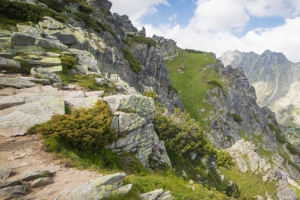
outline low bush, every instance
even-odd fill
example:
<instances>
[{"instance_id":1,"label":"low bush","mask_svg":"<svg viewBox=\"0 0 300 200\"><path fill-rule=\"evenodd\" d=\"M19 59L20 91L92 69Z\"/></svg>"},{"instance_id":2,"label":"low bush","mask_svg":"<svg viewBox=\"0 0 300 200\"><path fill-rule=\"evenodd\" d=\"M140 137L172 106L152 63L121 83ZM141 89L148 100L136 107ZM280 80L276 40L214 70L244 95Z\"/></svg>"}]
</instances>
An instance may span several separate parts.
<instances>
[{"instance_id":1,"label":"low bush","mask_svg":"<svg viewBox=\"0 0 300 200\"><path fill-rule=\"evenodd\" d=\"M191 53L197 54L201 54L205 53L205 52L197 50L191 49L185 49L186 52Z\"/></svg>"},{"instance_id":2,"label":"low bush","mask_svg":"<svg viewBox=\"0 0 300 200\"><path fill-rule=\"evenodd\" d=\"M286 146L286 147L289 151L291 154L297 155L299 151L297 150L298 149L293 146L292 145L289 141Z\"/></svg>"},{"instance_id":3,"label":"low bush","mask_svg":"<svg viewBox=\"0 0 300 200\"><path fill-rule=\"evenodd\" d=\"M40 6L26 3L23 3L15 1L5 0L1 0L0 3L0 13L12 19L16 19L30 21L37 22L41 20L44 16L48 16L53 17L61 21L65 19L65 17L61 14Z\"/></svg>"},{"instance_id":4,"label":"low bush","mask_svg":"<svg viewBox=\"0 0 300 200\"><path fill-rule=\"evenodd\" d=\"M132 47L137 45L138 44L147 44L149 49L150 48L153 46L155 47L156 46L156 42L151 38L149 38L141 36L130 34L128 34L126 40L125 38L124 43Z\"/></svg>"},{"instance_id":5,"label":"low bush","mask_svg":"<svg viewBox=\"0 0 300 200\"><path fill-rule=\"evenodd\" d=\"M71 114L65 115L56 115L52 116L51 120L43 124L35 130L40 133L46 137L54 138L69 145L74 149L83 150L98 150L103 148L107 145L117 139L117 135L111 127L111 122L109 108L104 102L99 100L94 107L89 109L85 108L76 109L72 110Z\"/></svg>"},{"instance_id":6,"label":"low bush","mask_svg":"<svg viewBox=\"0 0 300 200\"><path fill-rule=\"evenodd\" d=\"M107 31L116 38L116 34L111 28L108 24L98 22L99 26L101 27L103 31Z\"/></svg>"},{"instance_id":7,"label":"low bush","mask_svg":"<svg viewBox=\"0 0 300 200\"><path fill-rule=\"evenodd\" d=\"M80 19L84 21L87 26L93 29L98 32L102 31L101 30L99 26L100 26L99 22L93 18L88 14L83 12L78 12L74 15L77 17L77 20Z\"/></svg>"},{"instance_id":8,"label":"low bush","mask_svg":"<svg viewBox=\"0 0 300 200\"><path fill-rule=\"evenodd\" d=\"M282 135L280 129L276 126L273 124L269 123L268 125L271 130L271 131L275 132L275 136L278 142L282 144L288 143L287 142L286 138Z\"/></svg>"},{"instance_id":9,"label":"low bush","mask_svg":"<svg viewBox=\"0 0 300 200\"><path fill-rule=\"evenodd\" d=\"M76 57L72 56L66 55L63 54L60 58L61 59L61 63L63 68L63 72L66 73L69 71L67 70L74 69L75 69L77 64Z\"/></svg>"},{"instance_id":10,"label":"low bush","mask_svg":"<svg viewBox=\"0 0 300 200\"><path fill-rule=\"evenodd\" d=\"M56 11L61 12L64 10L62 8L59 1L57 0L39 0L40 2L45 4L50 8Z\"/></svg>"},{"instance_id":11,"label":"low bush","mask_svg":"<svg viewBox=\"0 0 300 200\"><path fill-rule=\"evenodd\" d=\"M178 90L172 85L169 85L168 88L168 94L171 94L172 91L176 93L177 94L178 94Z\"/></svg>"},{"instance_id":12,"label":"low bush","mask_svg":"<svg viewBox=\"0 0 300 200\"><path fill-rule=\"evenodd\" d=\"M232 158L228 152L222 150L217 153L216 162L217 166L221 166L224 167L229 168L234 165L234 163L232 159Z\"/></svg>"},{"instance_id":13,"label":"low bush","mask_svg":"<svg viewBox=\"0 0 300 200\"><path fill-rule=\"evenodd\" d=\"M167 148L175 152L182 154L186 154L190 152L196 152L200 156L215 156L217 153L214 147L204 135L198 124L190 119L189 115L187 113L183 113L177 109L173 117L163 115L157 111L155 115L154 124L155 129L160 139L164 141Z\"/></svg>"},{"instance_id":14,"label":"low bush","mask_svg":"<svg viewBox=\"0 0 300 200\"><path fill-rule=\"evenodd\" d=\"M228 118L229 117L232 117L233 118L235 122L240 123L242 122L242 117L241 119L240 115L233 113L227 113Z\"/></svg>"},{"instance_id":15,"label":"low bush","mask_svg":"<svg viewBox=\"0 0 300 200\"><path fill-rule=\"evenodd\" d=\"M82 12L87 13L91 13L93 10L93 8L82 2L80 2L80 5L79 10Z\"/></svg>"},{"instance_id":16,"label":"low bush","mask_svg":"<svg viewBox=\"0 0 300 200\"><path fill-rule=\"evenodd\" d=\"M156 101L158 97L155 91L150 91L142 93L143 96L150 97L154 99Z\"/></svg>"},{"instance_id":17,"label":"low bush","mask_svg":"<svg viewBox=\"0 0 300 200\"><path fill-rule=\"evenodd\" d=\"M218 82L214 80L210 81L208 81L208 84L216 86L221 88L222 90L222 85Z\"/></svg>"},{"instance_id":18,"label":"low bush","mask_svg":"<svg viewBox=\"0 0 300 200\"><path fill-rule=\"evenodd\" d=\"M120 49L122 50L124 57L125 60L127 60L131 68L135 73L139 74L141 72L142 68L139 62L134 56L131 52L130 50L124 48Z\"/></svg>"}]
</instances>

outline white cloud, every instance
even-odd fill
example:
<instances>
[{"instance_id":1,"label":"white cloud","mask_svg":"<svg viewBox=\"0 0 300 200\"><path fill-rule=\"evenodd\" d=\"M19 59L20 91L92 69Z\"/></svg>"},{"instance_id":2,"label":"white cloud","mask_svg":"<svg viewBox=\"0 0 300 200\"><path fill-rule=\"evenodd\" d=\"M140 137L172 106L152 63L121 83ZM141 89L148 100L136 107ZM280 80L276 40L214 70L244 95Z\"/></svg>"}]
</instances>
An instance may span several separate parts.
<instances>
[{"instance_id":1,"label":"white cloud","mask_svg":"<svg viewBox=\"0 0 300 200\"><path fill-rule=\"evenodd\" d=\"M245 9L243 9L243 4L244 0L233 1L231 0L199 0L197 3L197 8L195 11L194 16L191 20L189 25L200 31L201 30L222 31L229 30L229 28L241 27L247 24L249 17Z\"/></svg>"},{"instance_id":2,"label":"white cloud","mask_svg":"<svg viewBox=\"0 0 300 200\"><path fill-rule=\"evenodd\" d=\"M137 25L141 22L139 20L145 15L157 12L156 8L154 7L160 4L169 5L167 0L142 0L144 1L129 0L123 1L125 0L109 0L113 3L111 11L119 14L122 15L124 14L129 15L130 19L133 23L133 24Z\"/></svg>"}]
</instances>

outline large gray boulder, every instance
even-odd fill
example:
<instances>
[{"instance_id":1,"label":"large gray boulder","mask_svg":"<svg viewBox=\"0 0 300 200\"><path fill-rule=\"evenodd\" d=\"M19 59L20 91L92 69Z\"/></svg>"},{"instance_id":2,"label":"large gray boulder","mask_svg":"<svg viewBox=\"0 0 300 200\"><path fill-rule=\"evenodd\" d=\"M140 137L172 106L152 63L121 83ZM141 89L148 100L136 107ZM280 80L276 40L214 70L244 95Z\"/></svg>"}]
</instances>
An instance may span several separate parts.
<instances>
[{"instance_id":1,"label":"large gray boulder","mask_svg":"<svg viewBox=\"0 0 300 200\"><path fill-rule=\"evenodd\" d=\"M4 105L9 108L0 110L0 135L7 137L19 135L24 135L31 126L38 124L43 123L51 119L52 114L65 114L65 108L63 98L59 94L43 93L22 93L12 96L5 97L0 100L3 102L7 102L15 98L19 100L15 103L20 105L9 107L12 104L4 103ZM22 104L20 103L25 102Z\"/></svg>"},{"instance_id":2,"label":"large gray boulder","mask_svg":"<svg viewBox=\"0 0 300 200\"><path fill-rule=\"evenodd\" d=\"M13 68L21 69L21 67L20 62L16 61L17 60L7 59L3 57L0 57L0 67Z\"/></svg>"},{"instance_id":3,"label":"large gray boulder","mask_svg":"<svg viewBox=\"0 0 300 200\"><path fill-rule=\"evenodd\" d=\"M43 79L48 79L51 83L55 83L62 82L61 78L57 75L53 73L52 73L47 70L43 68L37 68L35 67L31 69L31 73L34 78Z\"/></svg>"},{"instance_id":4,"label":"large gray boulder","mask_svg":"<svg viewBox=\"0 0 300 200\"><path fill-rule=\"evenodd\" d=\"M0 77L0 88L1 86L6 87L21 88L28 87L32 87L36 85L36 84L33 83L29 81L15 78L8 78Z\"/></svg>"},{"instance_id":5,"label":"large gray boulder","mask_svg":"<svg viewBox=\"0 0 300 200\"><path fill-rule=\"evenodd\" d=\"M12 199L20 197L26 194L26 186L24 185L16 185L18 186L13 186L0 189L0 199Z\"/></svg>"},{"instance_id":6,"label":"large gray boulder","mask_svg":"<svg viewBox=\"0 0 300 200\"><path fill-rule=\"evenodd\" d=\"M77 60L78 64L76 68L80 71L80 72L85 74L87 71L100 72L98 68L97 60L95 58L92 54L86 51L75 49L69 49L69 51L76 55Z\"/></svg>"},{"instance_id":7,"label":"large gray boulder","mask_svg":"<svg viewBox=\"0 0 300 200\"><path fill-rule=\"evenodd\" d=\"M131 184L126 186L122 188L122 182L126 176L126 174L124 173L114 173L116 174L112 174L100 177L87 183L71 188L63 190L61 194L64 198L68 200L81 199L92 199L97 200L102 199L106 197L108 197L113 194L119 193L123 194L127 192L131 189Z\"/></svg>"}]
</instances>

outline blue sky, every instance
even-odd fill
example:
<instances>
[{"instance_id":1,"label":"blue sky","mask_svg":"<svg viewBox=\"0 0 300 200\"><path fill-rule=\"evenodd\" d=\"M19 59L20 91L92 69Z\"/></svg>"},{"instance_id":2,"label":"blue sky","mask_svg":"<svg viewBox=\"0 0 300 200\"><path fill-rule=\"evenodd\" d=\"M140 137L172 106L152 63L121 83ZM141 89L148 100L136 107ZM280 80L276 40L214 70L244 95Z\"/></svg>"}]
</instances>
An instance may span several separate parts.
<instances>
[{"instance_id":1,"label":"blue sky","mask_svg":"<svg viewBox=\"0 0 300 200\"><path fill-rule=\"evenodd\" d=\"M145 0L141 1L131 0L110 0L114 4L110 11L128 15L136 27L140 29L143 25L146 28L147 36L151 37L154 34L174 39L181 48L191 48L206 51L211 51L215 53L219 56L228 50L253 51L257 53L261 53L267 49L278 52L283 52L292 62L300 62L300 0Z\"/></svg>"}]
</instances>

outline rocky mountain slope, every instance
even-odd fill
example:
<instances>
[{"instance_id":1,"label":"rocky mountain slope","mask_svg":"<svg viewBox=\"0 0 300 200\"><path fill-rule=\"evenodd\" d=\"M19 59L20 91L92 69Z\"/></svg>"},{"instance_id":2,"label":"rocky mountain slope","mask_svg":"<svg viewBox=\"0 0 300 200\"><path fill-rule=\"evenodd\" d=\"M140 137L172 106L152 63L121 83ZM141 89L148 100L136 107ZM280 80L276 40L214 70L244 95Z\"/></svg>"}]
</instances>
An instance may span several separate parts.
<instances>
[{"instance_id":1,"label":"rocky mountain slope","mask_svg":"<svg viewBox=\"0 0 300 200\"><path fill-rule=\"evenodd\" d=\"M299 100L298 96L299 92L299 63L291 63L282 53L272 52L267 50L260 55L253 52L246 53L235 50L236 51L229 51L223 54L220 58L224 65L230 65L234 68L241 67L244 71L251 85L255 88L257 97L258 104L261 106L266 106L275 112L278 122L288 128L285 131L287 136L292 143L297 144L299 143L299 135L297 134L300 123L300 117L298 112L299 108Z\"/></svg>"},{"instance_id":2,"label":"rocky mountain slope","mask_svg":"<svg viewBox=\"0 0 300 200\"><path fill-rule=\"evenodd\" d=\"M4 0L0 2L0 137L1 158L0 167L0 197L4 199L16 198L31 199L149 199L153 200L166 199L227 199L231 198L286 199L297 199L296 191L299 187L297 182L300 178L299 167L299 152L282 136L282 128L277 122L274 114L267 108L260 108L256 102L255 89L250 86L243 71L229 67L224 67L214 54L192 50L183 50L177 47L175 41L158 36L151 38L145 38L145 29L138 31L127 17L110 13L111 3L105 0L80 1L76 0L51 1L47 0L28 0L24 2ZM105 175L77 169L93 170ZM183 108L191 115L181 112ZM72 180L64 183L62 179ZM73 173L78 177L72 179Z\"/></svg>"},{"instance_id":3,"label":"rocky mountain slope","mask_svg":"<svg viewBox=\"0 0 300 200\"><path fill-rule=\"evenodd\" d=\"M289 188L288 183L288 178L299 180L299 167L297 151L291 144L287 142L283 135L283 129L276 121L275 114L265 107L259 107L256 101L256 97L255 88L250 85L245 74L242 69L238 68L235 69L230 66L224 67L221 62L213 57L214 55L198 51L185 50L181 52L181 56L166 64L171 72L171 80L178 92L183 104L193 117L201 122L205 128L206 135L215 146L219 148L227 148L230 153L234 158L237 165L237 170L245 173L251 171L260 176L260 181L267 182L269 175L276 173L281 174L279 178L270 178L270 180L278 180L277 191L270 195L274 197L276 196L280 199L284 199L286 194L292 195L286 199L296 199ZM195 87L191 86L187 90L186 79L193 81ZM245 183L241 180L235 179L237 173L230 172L232 180L238 181L242 181L241 185ZM268 197L265 192L261 192L255 191L261 196ZM201 98L195 98L197 94L202 95ZM198 61L193 63L192 58ZM201 92L200 87L205 89Z\"/></svg>"}]
</instances>

